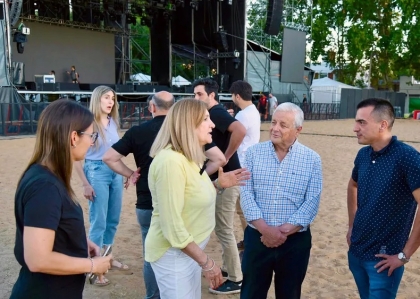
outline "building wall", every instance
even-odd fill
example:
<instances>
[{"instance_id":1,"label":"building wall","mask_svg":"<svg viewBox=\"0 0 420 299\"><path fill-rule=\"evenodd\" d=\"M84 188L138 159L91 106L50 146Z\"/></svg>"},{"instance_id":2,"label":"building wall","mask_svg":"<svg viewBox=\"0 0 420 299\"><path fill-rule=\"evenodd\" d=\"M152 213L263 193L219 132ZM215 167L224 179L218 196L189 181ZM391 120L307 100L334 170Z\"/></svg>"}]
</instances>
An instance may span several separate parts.
<instances>
[{"instance_id":1,"label":"building wall","mask_svg":"<svg viewBox=\"0 0 420 299\"><path fill-rule=\"evenodd\" d=\"M25 49L23 54L17 53L16 47L16 43L12 43L12 61L25 63L25 82L34 81L34 75L41 75L48 74L53 69L56 74L56 82L71 82L70 77L67 72L73 64L80 75L80 83L102 83L111 84L115 83L115 63L114 34L71 28L60 26L25 21L25 25L30 28L31 33L28 37L28 41L24 46Z\"/></svg>"}]
</instances>

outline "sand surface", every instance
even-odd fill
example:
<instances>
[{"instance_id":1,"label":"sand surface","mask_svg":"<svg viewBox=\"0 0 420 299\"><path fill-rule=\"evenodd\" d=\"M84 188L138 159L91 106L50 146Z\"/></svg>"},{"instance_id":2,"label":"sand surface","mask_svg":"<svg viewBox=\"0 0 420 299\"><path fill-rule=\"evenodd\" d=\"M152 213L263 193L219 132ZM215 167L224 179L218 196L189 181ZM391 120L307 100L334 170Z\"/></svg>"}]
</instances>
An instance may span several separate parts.
<instances>
[{"instance_id":1,"label":"sand surface","mask_svg":"<svg viewBox=\"0 0 420 299\"><path fill-rule=\"evenodd\" d=\"M357 290L347 264L347 246L345 238L347 227L346 189L355 156L360 147L352 131L354 120L333 120L331 121L309 121L304 123L304 128L299 140L319 153L323 164L324 185L319 213L312 227L313 244L308 272L304 282L302 298L358 298ZM32 153L35 138L31 137L13 139L8 138L0 140L0 281L0 298L9 298L11 289L18 275L19 266L14 257L13 251L15 235L14 198L16 184ZM130 273L111 271L107 277L113 282L109 286L100 288L86 285L83 297L89 299L98 298L104 299L111 298L144 298L145 291L142 276L142 266L143 260L140 230L135 214L135 189L131 187L124 194L121 220L116 239L114 255L132 267ZM416 253L407 265L397 298L413 299L420 298L420 254ZM397 120L393 130L394 134L420 151L420 122L409 120ZM206 250L220 265L222 248L213 234ZM86 229L88 226L87 217L87 204L82 195L81 183L74 177L73 184L78 194L85 213ZM203 278L202 291L202 298L239 298L239 295L214 296L207 291L207 283ZM268 124L263 124L261 140L268 140ZM237 219L235 229L238 240L242 239L239 219ZM124 160L130 167L135 168L133 157L129 156ZM267 298L275 298L272 286Z\"/></svg>"}]
</instances>

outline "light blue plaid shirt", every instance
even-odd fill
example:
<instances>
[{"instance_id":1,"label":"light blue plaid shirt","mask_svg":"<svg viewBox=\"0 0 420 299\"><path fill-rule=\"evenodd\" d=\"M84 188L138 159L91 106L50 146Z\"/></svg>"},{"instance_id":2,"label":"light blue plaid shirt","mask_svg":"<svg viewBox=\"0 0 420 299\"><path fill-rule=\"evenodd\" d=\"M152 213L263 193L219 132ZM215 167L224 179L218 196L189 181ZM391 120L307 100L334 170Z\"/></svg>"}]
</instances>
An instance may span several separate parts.
<instances>
[{"instance_id":1,"label":"light blue plaid shirt","mask_svg":"<svg viewBox=\"0 0 420 299\"><path fill-rule=\"evenodd\" d=\"M280 162L275 152L274 146L271 141L263 142L250 147L246 153L245 166L251 173L251 179L246 181L246 185L241 187L241 206L245 217L248 223L262 218L270 226L279 226L286 223L304 227L301 231L305 231L310 223L312 223L318 211L322 186L322 169L320 156L316 152L301 144L296 140L283 160Z\"/></svg>"}]
</instances>

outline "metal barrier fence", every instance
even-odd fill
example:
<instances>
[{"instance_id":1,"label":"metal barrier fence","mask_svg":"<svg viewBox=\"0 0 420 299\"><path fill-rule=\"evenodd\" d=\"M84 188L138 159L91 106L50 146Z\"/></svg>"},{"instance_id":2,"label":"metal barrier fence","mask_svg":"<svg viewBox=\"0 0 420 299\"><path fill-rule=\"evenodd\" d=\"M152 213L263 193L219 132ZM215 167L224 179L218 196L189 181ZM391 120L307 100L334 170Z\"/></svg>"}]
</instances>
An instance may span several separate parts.
<instances>
[{"instance_id":1,"label":"metal barrier fence","mask_svg":"<svg viewBox=\"0 0 420 299\"><path fill-rule=\"evenodd\" d=\"M307 120L318 120L339 119L340 117L340 104L339 104L314 103L316 104L301 104L300 106L304 113L304 119Z\"/></svg>"},{"instance_id":2,"label":"metal barrier fence","mask_svg":"<svg viewBox=\"0 0 420 299\"><path fill-rule=\"evenodd\" d=\"M303 110L304 114L304 120L320 120L335 119L339 119L340 113L340 104L328 104L324 103L306 104L308 103L302 104L296 104ZM222 103L226 109L233 109L235 112L235 114L240 110L234 103L230 102Z\"/></svg>"},{"instance_id":3,"label":"metal barrier fence","mask_svg":"<svg viewBox=\"0 0 420 299\"><path fill-rule=\"evenodd\" d=\"M28 103L0 103L0 135L9 136L35 134L39 118L43 110L48 106L49 102L40 102L38 103L30 102ZM145 121L152 119L152 115L148 110L148 105L144 102L119 102L120 125L122 129L128 129ZM302 108L306 120L314 120L338 119L340 115L340 104L306 104L302 104ZM232 102L221 102L226 109L233 109L236 114L240 109ZM88 103L84 102L79 103L88 108Z\"/></svg>"},{"instance_id":4,"label":"metal barrier fence","mask_svg":"<svg viewBox=\"0 0 420 299\"><path fill-rule=\"evenodd\" d=\"M48 106L49 102L42 102L36 103L31 102L27 103L0 103L0 135L9 136L35 134L37 129L38 120L43 110ZM119 102L119 109L121 128L124 129L128 129L135 125L138 125L145 121L150 120L152 116L148 109L146 102ZM87 108L89 104L85 102L81 102L79 103Z\"/></svg>"}]
</instances>

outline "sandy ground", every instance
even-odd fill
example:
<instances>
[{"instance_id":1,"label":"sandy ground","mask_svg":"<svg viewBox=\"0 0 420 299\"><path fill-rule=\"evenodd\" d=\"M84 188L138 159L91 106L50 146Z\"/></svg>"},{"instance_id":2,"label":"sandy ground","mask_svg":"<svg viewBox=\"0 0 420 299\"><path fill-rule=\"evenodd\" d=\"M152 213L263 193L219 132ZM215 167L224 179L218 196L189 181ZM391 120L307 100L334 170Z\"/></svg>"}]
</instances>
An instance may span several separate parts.
<instances>
[{"instance_id":1,"label":"sandy ground","mask_svg":"<svg viewBox=\"0 0 420 299\"><path fill-rule=\"evenodd\" d=\"M305 121L303 132L299 138L300 142L312 148L320 154L323 162L324 185L319 213L312 227L313 244L309 267L303 287L303 298L358 298L356 287L347 266L345 235L347 231L346 187L351 171L354 157L360 148L352 132L353 120L335 120L331 121ZM15 233L14 204L14 195L17 181L28 161L33 149L35 137L0 140L0 291L0 298L9 298L11 289L18 275L19 267L13 255ZM102 288L86 285L84 298L143 298L145 293L142 275L142 265L143 259L139 228L135 215L135 189L131 188L124 192L124 203L120 226L117 233L114 254L132 267L129 274L112 270L107 277L112 281L111 285ZM420 256L417 252L407 266L398 295L399 299L420 298ZM411 120L397 120L393 131L395 135L420 150L419 122ZM213 234L206 250L220 265L221 257L221 247ZM73 180L74 187L80 196L80 200L85 212L86 220L87 204L81 195L82 191L78 180ZM202 295L203 299L216 298L207 291L207 282L203 279ZM263 124L261 140L268 140L268 124ZM236 224L237 239L243 239L238 218ZM134 169L134 159L130 155L125 161ZM239 295L217 296L217 298L239 298ZM271 287L268 298L275 298Z\"/></svg>"}]
</instances>

